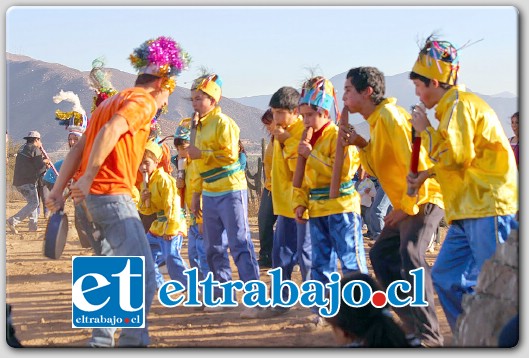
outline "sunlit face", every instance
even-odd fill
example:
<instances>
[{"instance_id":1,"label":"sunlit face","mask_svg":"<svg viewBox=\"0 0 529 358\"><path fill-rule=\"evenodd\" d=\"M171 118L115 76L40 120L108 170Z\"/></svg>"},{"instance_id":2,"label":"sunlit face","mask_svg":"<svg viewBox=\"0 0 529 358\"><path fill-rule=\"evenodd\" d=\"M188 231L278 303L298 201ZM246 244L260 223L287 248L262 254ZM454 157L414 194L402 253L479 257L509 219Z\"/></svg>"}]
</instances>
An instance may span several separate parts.
<instances>
[{"instance_id":1,"label":"sunlit face","mask_svg":"<svg viewBox=\"0 0 529 358\"><path fill-rule=\"evenodd\" d=\"M210 111L215 107L215 101L209 96L201 90L195 91L197 90L191 90L191 96L192 106L194 111L198 112L201 117L206 114Z\"/></svg>"},{"instance_id":2,"label":"sunlit face","mask_svg":"<svg viewBox=\"0 0 529 358\"><path fill-rule=\"evenodd\" d=\"M69 148L71 148L78 142L80 137L74 134L70 133L68 136L68 140Z\"/></svg>"},{"instance_id":3,"label":"sunlit face","mask_svg":"<svg viewBox=\"0 0 529 358\"><path fill-rule=\"evenodd\" d=\"M323 125L329 121L329 117L328 116L327 111L323 110L319 111L314 110L311 105L306 104L302 104L299 108L300 115L303 115L303 120L305 127L312 127L316 131L320 129Z\"/></svg>"},{"instance_id":4,"label":"sunlit face","mask_svg":"<svg viewBox=\"0 0 529 358\"><path fill-rule=\"evenodd\" d=\"M431 109L435 106L437 102L434 96L435 92L435 89L431 82L429 86L425 86L425 83L418 79L413 79L412 81L415 86L415 94L419 97L420 101L424 104L427 109Z\"/></svg>"},{"instance_id":5,"label":"sunlit face","mask_svg":"<svg viewBox=\"0 0 529 358\"><path fill-rule=\"evenodd\" d=\"M157 167L158 163L151 158L150 156L144 155L143 159L140 165L140 170L141 174L146 173L150 176L152 173Z\"/></svg>"},{"instance_id":6,"label":"sunlit face","mask_svg":"<svg viewBox=\"0 0 529 358\"><path fill-rule=\"evenodd\" d=\"M265 127L267 131L270 134L268 135L272 135L273 130L276 126L275 122L272 118L272 120L269 124L265 124Z\"/></svg>"},{"instance_id":7,"label":"sunlit face","mask_svg":"<svg viewBox=\"0 0 529 358\"><path fill-rule=\"evenodd\" d=\"M359 113L363 103L363 98L362 94L357 91L355 87L351 83L350 78L346 78L344 88L344 93L342 98L344 105L350 113Z\"/></svg>"},{"instance_id":8,"label":"sunlit face","mask_svg":"<svg viewBox=\"0 0 529 358\"><path fill-rule=\"evenodd\" d=\"M512 116L511 119L511 127L515 135L518 137L519 125L519 120L518 116Z\"/></svg>"},{"instance_id":9,"label":"sunlit face","mask_svg":"<svg viewBox=\"0 0 529 358\"><path fill-rule=\"evenodd\" d=\"M161 88L163 89L158 90L153 93L152 94L157 104L157 108L160 109L167 105L168 104L168 100L171 93L169 90L165 89Z\"/></svg>"},{"instance_id":10,"label":"sunlit face","mask_svg":"<svg viewBox=\"0 0 529 358\"><path fill-rule=\"evenodd\" d=\"M273 120L274 123L275 121L275 126L279 126L285 128L291 124L298 116L298 114L296 110L292 111L285 109L272 108Z\"/></svg>"},{"instance_id":11,"label":"sunlit face","mask_svg":"<svg viewBox=\"0 0 529 358\"><path fill-rule=\"evenodd\" d=\"M176 147L179 159L180 158L187 158L188 156L188 152L187 150L190 144L188 143L184 143L186 144L179 145Z\"/></svg>"}]
</instances>

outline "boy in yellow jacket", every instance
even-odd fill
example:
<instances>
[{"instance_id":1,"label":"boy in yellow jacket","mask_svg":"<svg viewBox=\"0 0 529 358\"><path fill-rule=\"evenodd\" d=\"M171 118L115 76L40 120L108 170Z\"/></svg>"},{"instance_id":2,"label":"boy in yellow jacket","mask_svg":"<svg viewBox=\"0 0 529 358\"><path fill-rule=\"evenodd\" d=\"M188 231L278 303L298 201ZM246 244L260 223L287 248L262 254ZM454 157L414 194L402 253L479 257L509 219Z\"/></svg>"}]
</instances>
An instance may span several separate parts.
<instances>
[{"instance_id":1,"label":"boy in yellow jacket","mask_svg":"<svg viewBox=\"0 0 529 358\"><path fill-rule=\"evenodd\" d=\"M180 203L180 198L176 185L176 180L162 168L157 166L163 155L161 146L153 141L148 141L145 147L145 152L139 170L149 176L148 187L142 191L138 206L140 213L146 215L157 214L155 219L146 235L151 247L155 267L157 287L163 285L164 279L158 267L160 262L165 262L169 276L172 280L176 280L187 287L187 276L182 272L189 268L180 254L184 236L187 232L185 218Z\"/></svg>"},{"instance_id":2,"label":"boy in yellow jacket","mask_svg":"<svg viewBox=\"0 0 529 358\"><path fill-rule=\"evenodd\" d=\"M222 80L217 74L208 74L195 80L191 89L192 104L199 117L196 129L196 137L188 149L188 155L196 164L201 181L193 181L192 212L196 217L203 216L204 242L209 266L216 281L225 282L232 280L231 270L224 259L228 247L238 269L240 281L259 280L259 269L248 223L248 207L247 184L244 169L239 160L239 137L240 129L233 119L223 113L218 103L221 98ZM227 244L223 242L222 235L225 229L227 234ZM216 289L215 296L221 295L221 291ZM255 310L250 308L241 313ZM202 209L200 202L202 196Z\"/></svg>"},{"instance_id":3,"label":"boy in yellow jacket","mask_svg":"<svg viewBox=\"0 0 529 358\"><path fill-rule=\"evenodd\" d=\"M360 113L369 125L371 138L369 142L345 125L340 128L341 137L348 144L353 144L358 147L362 166L370 175L376 176L394 208L386 217L384 227L369 253L372 265L378 280L386 289L393 281L405 279L412 285L414 281L410 271L424 267L425 300L428 306L394 308L404 324L405 330L412 340L414 335L426 346L442 346L443 342L434 303L434 292L429 265L426 261L426 250L444 214L444 206L439 184L433 179L429 179L416 196L408 196L406 178L410 168L412 131L409 112L397 105L395 98L385 98L385 81L383 73L375 67L358 67L350 70L346 77L343 98L345 109L352 113ZM424 151L419 159L419 169L426 169L432 165Z\"/></svg>"},{"instance_id":4,"label":"boy in yellow jacket","mask_svg":"<svg viewBox=\"0 0 529 358\"><path fill-rule=\"evenodd\" d=\"M338 136L338 127L329 119L332 108L338 116L335 91L331 82L320 76L306 81L303 87L299 104L299 110L305 126L314 128L310 142L300 141L297 153L307 159L303 183L301 188L293 188L292 209L298 222L304 222L303 214L308 209L312 247L312 260L311 279L327 284L330 274L337 271L336 255L341 263L342 273L360 272L368 273L362 235L362 221L360 213L360 196L355 189L353 178L359 166L360 161L357 148L351 146L347 147L340 182L339 197L330 199L329 193ZM317 315L313 318L315 325L321 325L324 321Z\"/></svg>"},{"instance_id":5,"label":"boy in yellow jacket","mask_svg":"<svg viewBox=\"0 0 529 358\"><path fill-rule=\"evenodd\" d=\"M432 270L434 285L452 331L456 328L457 317L462 313L461 302L464 294L472 292L484 261L493 255L498 245L507 239L512 228L518 227L515 217L518 207L517 168L515 158L498 117L488 104L474 94L457 85L459 62L457 51L451 43L437 40L431 36L426 41L410 74L417 94L428 110L435 106L435 116L439 123L437 131L431 126L423 109L414 110L412 123L417 132L421 134L422 144L435 164L432 168L419 174L418 178L408 177L409 185L417 189L429 177L435 177L440 183L444 199L447 220L451 225Z\"/></svg>"},{"instance_id":6,"label":"boy in yellow jacket","mask_svg":"<svg viewBox=\"0 0 529 358\"><path fill-rule=\"evenodd\" d=\"M186 211L189 215L188 236L187 234L188 244L188 257L190 265L198 269L198 276L199 280L203 280L210 271L204 246L202 218L196 216L190 212L193 192L193 187L192 182L195 180L201 181L202 180L197 171L196 163L189 158L187 151L190 144L190 124L191 118L186 118L181 121L174 134L174 144L178 154L174 158L173 164L177 167L177 186L182 199L181 202L185 204ZM224 258L225 262L224 265L229 265L229 260L228 253L225 251ZM226 231L223 231L223 241L227 242Z\"/></svg>"}]
</instances>

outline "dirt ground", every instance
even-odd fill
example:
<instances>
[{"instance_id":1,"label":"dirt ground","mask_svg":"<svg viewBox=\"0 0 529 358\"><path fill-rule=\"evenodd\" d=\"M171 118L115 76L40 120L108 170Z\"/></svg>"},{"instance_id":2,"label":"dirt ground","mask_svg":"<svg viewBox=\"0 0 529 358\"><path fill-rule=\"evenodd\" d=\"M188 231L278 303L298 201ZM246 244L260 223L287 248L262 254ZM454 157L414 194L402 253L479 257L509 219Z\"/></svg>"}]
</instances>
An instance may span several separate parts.
<instances>
[{"instance_id":1,"label":"dirt ground","mask_svg":"<svg viewBox=\"0 0 529 358\"><path fill-rule=\"evenodd\" d=\"M70 202L66 206L70 224L68 238L64 251L60 259L52 260L43 255L43 238L46 222L42 216L38 219L41 232L33 233L27 232L26 221L18 226L19 234L6 233L6 302L13 306L12 317L17 336L23 345L29 347L86 347L92 330L71 328L71 257L79 255L92 255L91 249L83 249L79 243L73 223L73 207ZM191 308L181 307L167 308L161 305L155 296L151 311L147 318L150 327L151 347L336 347L329 327L314 330L308 322L311 312L306 308L296 306L283 316L266 319L239 319L242 306L230 311L208 313L195 311ZM442 332L445 338L445 346L450 346L451 333L441 308L436 301ZM21 200L6 203L6 218L13 214L24 204ZM259 245L257 234L257 219L251 216L250 223L254 244L258 253ZM440 247L436 247L435 252L427 254L431 265ZM265 282L270 282L265 269L261 269L261 279ZM295 272L293 278L298 284L302 281L299 272ZM233 277L238 279L237 270L232 261ZM187 261L187 247L184 241L183 254ZM366 254L370 247L365 243Z\"/></svg>"}]
</instances>

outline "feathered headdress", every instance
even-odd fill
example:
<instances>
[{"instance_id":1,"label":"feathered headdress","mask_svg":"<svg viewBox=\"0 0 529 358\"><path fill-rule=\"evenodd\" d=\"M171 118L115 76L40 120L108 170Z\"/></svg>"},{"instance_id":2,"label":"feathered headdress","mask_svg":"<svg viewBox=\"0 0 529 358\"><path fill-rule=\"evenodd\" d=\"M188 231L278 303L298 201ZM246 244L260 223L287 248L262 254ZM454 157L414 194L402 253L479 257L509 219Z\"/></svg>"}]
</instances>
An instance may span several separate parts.
<instances>
[{"instance_id":1,"label":"feathered headdress","mask_svg":"<svg viewBox=\"0 0 529 358\"><path fill-rule=\"evenodd\" d=\"M113 86L110 80L110 73L104 69L104 58L101 57L96 59L92 63L92 69L89 75L89 80L91 88L96 92L95 96L93 97L93 101L91 111L92 113L98 105L106 99L112 96L118 92Z\"/></svg>"},{"instance_id":2,"label":"feathered headdress","mask_svg":"<svg viewBox=\"0 0 529 358\"><path fill-rule=\"evenodd\" d=\"M300 105L305 104L314 105L322 109L327 110L330 115L331 107L335 109L336 118L337 120L340 116L336 94L334 87L330 81L321 76L317 76L308 80L303 84L299 102Z\"/></svg>"},{"instance_id":3,"label":"feathered headdress","mask_svg":"<svg viewBox=\"0 0 529 358\"><path fill-rule=\"evenodd\" d=\"M172 92L176 86L176 81L174 77L178 75L188 67L191 59L188 53L183 50L172 38L162 36L155 39L151 39L146 41L133 51L129 58L132 65L138 72L138 74L149 74L164 78L162 87Z\"/></svg>"},{"instance_id":4,"label":"feathered headdress","mask_svg":"<svg viewBox=\"0 0 529 358\"><path fill-rule=\"evenodd\" d=\"M222 84L222 79L216 74L206 74L194 80L191 89L196 91L200 90L212 97L217 103L221 100Z\"/></svg>"},{"instance_id":5,"label":"feathered headdress","mask_svg":"<svg viewBox=\"0 0 529 358\"><path fill-rule=\"evenodd\" d=\"M57 95L53 97L53 101L57 104L63 101L67 101L73 104L72 111L68 112L64 112L58 109L56 110L55 115L55 119L59 121L59 124L64 126L68 129L70 133L81 134L86 130L87 122L87 118L85 110L82 107L78 96L74 92L70 91L66 92L62 90Z\"/></svg>"},{"instance_id":6,"label":"feathered headdress","mask_svg":"<svg viewBox=\"0 0 529 358\"><path fill-rule=\"evenodd\" d=\"M448 41L436 41L433 36L430 36L421 50L412 71L429 79L435 79L442 83L452 85L456 84L459 70L459 59L457 49Z\"/></svg>"}]
</instances>

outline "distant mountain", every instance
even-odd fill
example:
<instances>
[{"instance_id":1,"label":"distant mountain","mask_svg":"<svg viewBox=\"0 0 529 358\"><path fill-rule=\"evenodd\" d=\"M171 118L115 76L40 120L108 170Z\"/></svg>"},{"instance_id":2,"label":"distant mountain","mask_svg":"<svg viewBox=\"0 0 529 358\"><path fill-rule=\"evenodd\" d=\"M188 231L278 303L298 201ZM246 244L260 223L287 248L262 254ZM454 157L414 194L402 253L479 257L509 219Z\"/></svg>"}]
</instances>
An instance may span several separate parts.
<instances>
[{"instance_id":1,"label":"distant mountain","mask_svg":"<svg viewBox=\"0 0 529 358\"><path fill-rule=\"evenodd\" d=\"M22 137L30 130L37 130L41 133L44 146L48 152L67 150L66 136L67 132L59 126L55 119L55 110L72 111L72 105L68 102L54 103L52 99L60 90L72 91L78 95L83 107L89 117L94 93L89 87L88 78L89 71L80 71L58 64L45 62L22 56L6 53L7 77L7 130L13 142L22 141ZM223 96L220 102L223 111L237 122L241 130L241 140L246 141L257 142L266 136L260 121L263 112L259 109L243 105ZM189 116L192 112L189 89L177 87L169 102L169 112L161 117L160 124L164 135L172 135L181 119ZM133 86L136 75L109 68L112 83L116 89L121 90Z\"/></svg>"},{"instance_id":2,"label":"distant mountain","mask_svg":"<svg viewBox=\"0 0 529 358\"><path fill-rule=\"evenodd\" d=\"M386 97L396 97L398 100L398 104L409 110L411 106L417 103L418 99L415 93L415 89L412 82L408 78L410 72L406 72L399 74L385 77L386 83ZM492 96L475 93L486 101L496 112L503 126L508 137L514 135L510 126L510 116L518 110L518 97L510 92L502 92ZM264 111L268 108L268 104L272 94L268 95L262 95L250 97L237 98L233 98L233 100L246 105L251 105ZM341 107L343 104L342 100L343 93L343 89L347 72L344 72L329 79L335 87L337 94L337 98ZM350 123L354 124L363 123L363 118L357 114L350 116ZM432 122L437 121L430 115ZM437 124L431 123L435 126Z\"/></svg>"}]
</instances>

